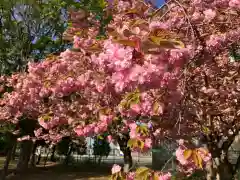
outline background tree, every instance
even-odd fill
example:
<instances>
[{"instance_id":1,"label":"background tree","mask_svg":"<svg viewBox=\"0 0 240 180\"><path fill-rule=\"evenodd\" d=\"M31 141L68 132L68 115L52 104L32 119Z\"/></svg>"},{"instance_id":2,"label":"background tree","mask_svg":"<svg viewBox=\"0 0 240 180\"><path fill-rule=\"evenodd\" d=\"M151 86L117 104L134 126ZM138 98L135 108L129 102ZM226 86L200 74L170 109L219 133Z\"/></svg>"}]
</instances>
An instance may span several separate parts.
<instances>
[{"instance_id":1,"label":"background tree","mask_svg":"<svg viewBox=\"0 0 240 180\"><path fill-rule=\"evenodd\" d=\"M64 0L66 1L54 0L37 1L29 0L2 0L0 3L0 54L1 69L0 70L1 74L8 74L14 71L25 70L26 66L29 61L38 61L45 58L47 54L55 53L53 54L59 53L71 46L71 43L64 41L62 38L63 33L68 25L67 19L68 9L73 8L77 9L81 8L88 9L90 12L95 13L97 19L99 19L102 24L99 30L100 35L104 35L104 26L110 21L107 19L102 19L104 15L103 13L104 1L85 1Z\"/></svg>"},{"instance_id":2,"label":"background tree","mask_svg":"<svg viewBox=\"0 0 240 180\"><path fill-rule=\"evenodd\" d=\"M106 138L106 135L100 135L102 136L97 136L94 138L93 151L93 155L94 153L95 157L98 157L98 162L100 165L103 156L108 156L111 150L110 145Z\"/></svg>"},{"instance_id":3,"label":"background tree","mask_svg":"<svg viewBox=\"0 0 240 180\"><path fill-rule=\"evenodd\" d=\"M176 152L177 159L183 166L179 170L185 171L184 166L190 174L193 170L205 168L206 163L212 162L216 147L225 135L229 140L238 133L238 125L235 121L238 117L238 79L230 80L230 86L221 97L205 97L201 99L207 87L200 88L198 82L209 81L202 74L201 69L207 70L212 79L213 85L217 75L224 79L225 70L222 65L217 63L220 54L220 61L231 68L236 79L238 75L238 63L230 64L226 63L223 55L230 46L239 41L240 33L237 23L232 23L238 18L238 5L233 1L226 2L223 7L222 1L214 1L187 1L189 0L167 2L163 9L153 11L153 7L141 1L118 1L110 11L106 5L104 11L112 13L113 19L106 29L105 36L99 37L100 21L94 21L95 16L82 9L78 11L70 10L72 25L67 31L69 36L73 41L73 50L68 49L55 58L48 58L44 61L39 63L30 63L27 72L12 76L8 79L15 91L4 95L4 100L1 117L6 121L13 117L18 122L21 116L34 117L42 127L37 130L45 129L47 133L38 134L38 138L48 137L52 141L57 141L67 134L87 137L107 132L114 122L121 121L122 125L119 132L129 134L124 141L124 147L138 151L147 151L152 145L152 137L160 139L169 136L175 140L185 138L179 142L179 147ZM223 133L221 127L215 118L216 125L208 121L208 107L212 113L216 109L221 112L229 103L234 116L225 117L228 123L234 119L232 126L236 129ZM165 176L164 172L155 172L147 168L139 168L136 172L136 178L144 176L146 179L153 176L161 179ZM235 172L220 174L222 167L226 166L226 157L217 167L217 177L231 179ZM191 143L192 137L199 136L198 132L204 133L206 146ZM217 138L220 134L220 139L207 140L210 127L212 131L210 138L215 134L213 129L217 128ZM123 177L118 166L113 167L113 178ZM197 76L187 80L188 72ZM221 85L216 85L216 89L225 84L220 79ZM186 81L191 82L197 81L185 87ZM194 105L191 98L196 100ZM220 159L219 152L216 157ZM94 27L90 22L95 22ZM126 172L123 176L129 176ZM230 102L228 95L232 98ZM191 91L190 96L187 90ZM216 103L217 107L212 106Z\"/></svg>"},{"instance_id":4,"label":"background tree","mask_svg":"<svg viewBox=\"0 0 240 180\"><path fill-rule=\"evenodd\" d=\"M91 10L97 15L101 10L101 7L98 1L94 2L93 1L85 2L86 1L77 2L73 0L63 1L55 0L51 1L13 0L8 1L4 0L0 2L0 47L0 60L1 64L0 71L1 74L11 74L16 71L27 71L27 63L32 61L36 62L42 60L47 56L58 54L67 48L71 47L72 42L62 40L62 36L67 26L72 25L67 23L67 11L72 8L78 9L83 8ZM1 91L1 96L5 92L4 88L9 88L3 85ZM33 150L37 148L37 144L35 142ZM32 130L29 134L25 134L26 136L30 135L34 132ZM33 158L36 151L33 151ZM97 17L101 19L101 14ZM27 127L20 127L27 129ZM5 127L5 124L1 125ZM11 132L10 128L8 132ZM24 166L26 166L27 160ZM34 163L34 157L33 160L33 165Z\"/></svg>"},{"instance_id":5,"label":"background tree","mask_svg":"<svg viewBox=\"0 0 240 180\"><path fill-rule=\"evenodd\" d=\"M67 16L64 11L64 7L68 4L64 3L59 3L59 1L35 1L27 0L23 1L17 0L12 0L8 1L4 0L0 2L0 16L1 20L0 33L1 51L0 55L1 63L1 74L6 73L10 73L13 71L24 70L27 64L32 58L36 58L36 54L42 53L41 54L43 57L50 52L48 52L49 46L53 46L52 48L56 47L60 48L64 44L63 42L54 42L55 38L59 38L61 40L61 35L66 27Z\"/></svg>"}]
</instances>

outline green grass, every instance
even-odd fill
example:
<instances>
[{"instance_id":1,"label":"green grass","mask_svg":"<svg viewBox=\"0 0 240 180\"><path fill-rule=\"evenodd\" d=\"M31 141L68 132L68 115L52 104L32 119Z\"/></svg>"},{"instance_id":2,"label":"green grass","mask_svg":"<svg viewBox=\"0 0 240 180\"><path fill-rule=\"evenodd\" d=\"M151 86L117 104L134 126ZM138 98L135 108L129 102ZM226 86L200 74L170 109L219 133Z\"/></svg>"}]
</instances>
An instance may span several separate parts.
<instances>
[{"instance_id":1,"label":"green grass","mask_svg":"<svg viewBox=\"0 0 240 180\"><path fill-rule=\"evenodd\" d=\"M17 161L15 160L11 160L9 164L9 169L14 169L16 167ZM5 157L0 157L0 170L3 168L5 160Z\"/></svg>"},{"instance_id":2,"label":"green grass","mask_svg":"<svg viewBox=\"0 0 240 180\"><path fill-rule=\"evenodd\" d=\"M60 165L56 165L45 167L38 167L33 169L29 169L28 172L20 175L16 175L11 177L8 177L7 180L108 180L109 178L109 174L111 173L108 167L104 167L88 165L81 165L73 167L74 166L66 166L59 164Z\"/></svg>"}]
</instances>

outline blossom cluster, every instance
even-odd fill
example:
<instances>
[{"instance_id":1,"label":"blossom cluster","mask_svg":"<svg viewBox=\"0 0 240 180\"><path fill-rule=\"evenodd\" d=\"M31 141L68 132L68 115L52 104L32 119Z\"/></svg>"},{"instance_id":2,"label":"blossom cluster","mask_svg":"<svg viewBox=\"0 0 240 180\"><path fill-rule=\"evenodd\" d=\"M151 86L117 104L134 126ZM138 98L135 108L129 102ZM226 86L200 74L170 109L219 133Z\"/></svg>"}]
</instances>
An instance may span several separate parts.
<instances>
[{"instance_id":1,"label":"blossom cluster","mask_svg":"<svg viewBox=\"0 0 240 180\"><path fill-rule=\"evenodd\" d=\"M153 116L158 119L157 123L161 127L163 120L170 128L174 129L175 125L171 125L173 117L160 119L166 112L177 104L186 93L180 87L180 83L188 81L183 75L188 66L197 60L199 64L212 61L219 52L238 42L240 38L240 28L234 22L234 18L238 20L239 0L213 0L175 1L167 2L167 14L164 9L161 17L157 16L158 10L154 10L152 6L139 0L119 0L117 4L112 4L113 19L106 28L106 38L97 40L99 21L94 21L96 26L90 26L92 17L82 10L77 11L70 11L72 26L66 31L65 36L73 42L73 49L64 51L58 56L50 56L40 63L29 63L27 72L14 74L7 80L13 91L4 93L0 105L0 120L8 120L18 124L19 117L25 116L37 119L40 126L49 133L44 133L39 130L35 131L35 135L48 141L58 142L64 135L91 136L108 131L116 116L120 116L126 121L122 127L121 131L130 131L130 145L135 149L150 149L152 145L151 132L146 125L139 125L136 116L144 116L149 121ZM189 166L189 170L198 168L191 155L198 155L205 163L210 157L199 149L189 152L189 157L184 159L184 153L187 149L179 147L176 152L179 163ZM158 177L164 179L171 178L169 174L162 175ZM120 172L118 166L113 174ZM186 122L187 126L194 126ZM192 67L198 66L196 62ZM161 133L155 133L157 137ZM103 109L107 111L102 113Z\"/></svg>"},{"instance_id":2,"label":"blossom cluster","mask_svg":"<svg viewBox=\"0 0 240 180\"><path fill-rule=\"evenodd\" d=\"M204 148L197 148L194 150L188 149L182 142L176 150L176 157L180 164L181 164L182 168L181 168L184 173L188 174L192 174L196 169L200 169L203 168L203 164L204 165L211 160L211 154Z\"/></svg>"},{"instance_id":3,"label":"blossom cluster","mask_svg":"<svg viewBox=\"0 0 240 180\"><path fill-rule=\"evenodd\" d=\"M151 172L150 174L149 172L148 178L151 179L154 177L155 179L156 177L160 180L170 180L172 176L171 173L167 172L169 173L157 172ZM121 173L121 168L122 170L121 166L120 166L116 164L114 164L111 171L112 171L112 175L116 175L120 173ZM128 172L125 177L124 180L134 180L136 177L136 172L132 171L133 172ZM144 175L143 173L142 175Z\"/></svg>"}]
</instances>

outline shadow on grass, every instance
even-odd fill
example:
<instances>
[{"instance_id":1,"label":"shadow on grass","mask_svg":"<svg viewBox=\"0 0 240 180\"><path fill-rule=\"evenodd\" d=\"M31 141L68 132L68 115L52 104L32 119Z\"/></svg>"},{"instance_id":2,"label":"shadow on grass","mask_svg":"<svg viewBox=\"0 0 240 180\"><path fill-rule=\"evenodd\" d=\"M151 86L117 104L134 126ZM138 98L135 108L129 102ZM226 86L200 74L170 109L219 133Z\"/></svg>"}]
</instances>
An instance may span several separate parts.
<instances>
[{"instance_id":1,"label":"shadow on grass","mask_svg":"<svg viewBox=\"0 0 240 180\"><path fill-rule=\"evenodd\" d=\"M60 164L58 164L46 167L37 167L29 170L23 174L19 175L13 175L8 177L7 180L85 180L89 179L102 180L107 180L111 172L110 173L111 168L112 167L107 164L103 164L99 165L88 163L83 163L85 164L81 164L73 166L68 166Z\"/></svg>"},{"instance_id":2,"label":"shadow on grass","mask_svg":"<svg viewBox=\"0 0 240 180\"><path fill-rule=\"evenodd\" d=\"M51 162L48 161L44 162L46 160L43 159L40 165L34 168L30 168L24 173L19 174L15 174L16 161L13 165L14 168L11 167L9 171L9 176L8 174L7 180L85 180L90 179L101 180L105 180L109 179L111 172L112 163L102 163L99 165L95 163L90 161L78 162L72 162L73 164L67 166L59 163L55 163ZM134 169L139 166L138 164ZM45 163L46 167L43 167ZM1 173L1 169L0 167L0 171Z\"/></svg>"},{"instance_id":3,"label":"shadow on grass","mask_svg":"<svg viewBox=\"0 0 240 180\"><path fill-rule=\"evenodd\" d=\"M10 161L9 165L9 169L13 169L16 168L17 161L15 160L11 160L13 161ZM0 172L3 167L5 162L5 157L0 156Z\"/></svg>"}]
</instances>

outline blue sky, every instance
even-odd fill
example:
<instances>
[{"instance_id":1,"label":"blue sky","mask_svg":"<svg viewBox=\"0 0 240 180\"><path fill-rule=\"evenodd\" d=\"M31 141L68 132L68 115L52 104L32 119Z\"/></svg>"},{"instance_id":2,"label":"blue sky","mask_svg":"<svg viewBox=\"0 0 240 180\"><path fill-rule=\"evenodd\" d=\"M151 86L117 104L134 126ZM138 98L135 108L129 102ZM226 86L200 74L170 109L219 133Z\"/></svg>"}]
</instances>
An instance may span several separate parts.
<instances>
[{"instance_id":1,"label":"blue sky","mask_svg":"<svg viewBox=\"0 0 240 180\"><path fill-rule=\"evenodd\" d=\"M164 4L164 0L155 0L156 2L156 6L159 7Z\"/></svg>"}]
</instances>

